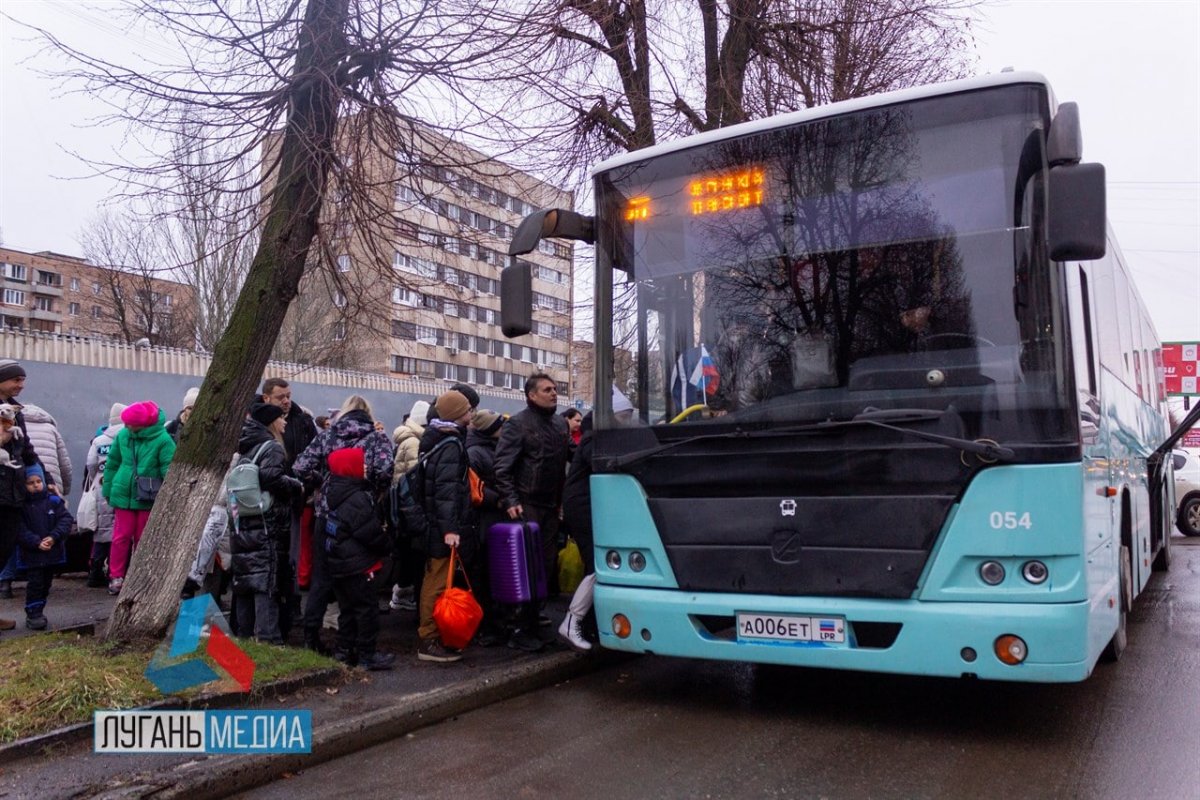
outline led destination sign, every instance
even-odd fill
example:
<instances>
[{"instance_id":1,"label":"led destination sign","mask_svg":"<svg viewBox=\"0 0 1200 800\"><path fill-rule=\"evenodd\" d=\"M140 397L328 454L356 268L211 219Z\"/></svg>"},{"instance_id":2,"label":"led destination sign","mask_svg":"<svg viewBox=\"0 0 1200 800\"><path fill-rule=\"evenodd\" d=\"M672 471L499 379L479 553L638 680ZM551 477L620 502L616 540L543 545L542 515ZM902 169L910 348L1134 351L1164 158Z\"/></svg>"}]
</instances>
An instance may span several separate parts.
<instances>
[{"instance_id":1,"label":"led destination sign","mask_svg":"<svg viewBox=\"0 0 1200 800\"><path fill-rule=\"evenodd\" d=\"M764 169L756 167L735 172L697 177L689 181L688 188L691 215L696 216L752 207L762 205L764 193Z\"/></svg>"},{"instance_id":2,"label":"led destination sign","mask_svg":"<svg viewBox=\"0 0 1200 800\"><path fill-rule=\"evenodd\" d=\"M686 178L688 210L689 216L700 216L761 206L764 200L765 172L762 167L749 167L737 171L694 176ZM642 194L628 199L623 210L623 217L626 222L646 222L653 216L650 195Z\"/></svg>"}]
</instances>

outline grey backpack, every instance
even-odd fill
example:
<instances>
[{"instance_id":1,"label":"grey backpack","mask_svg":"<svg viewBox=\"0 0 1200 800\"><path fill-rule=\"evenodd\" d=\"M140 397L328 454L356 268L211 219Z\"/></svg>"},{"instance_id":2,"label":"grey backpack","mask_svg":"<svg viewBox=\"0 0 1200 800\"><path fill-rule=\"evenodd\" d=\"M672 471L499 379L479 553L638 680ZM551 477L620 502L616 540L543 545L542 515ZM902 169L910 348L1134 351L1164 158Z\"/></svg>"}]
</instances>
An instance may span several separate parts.
<instances>
[{"instance_id":1,"label":"grey backpack","mask_svg":"<svg viewBox=\"0 0 1200 800\"><path fill-rule=\"evenodd\" d=\"M226 479L226 489L229 499L230 510L235 518L247 516L261 516L272 507L272 495L260 488L258 459L272 441L268 441L261 444L250 459L244 455L230 471Z\"/></svg>"}]
</instances>

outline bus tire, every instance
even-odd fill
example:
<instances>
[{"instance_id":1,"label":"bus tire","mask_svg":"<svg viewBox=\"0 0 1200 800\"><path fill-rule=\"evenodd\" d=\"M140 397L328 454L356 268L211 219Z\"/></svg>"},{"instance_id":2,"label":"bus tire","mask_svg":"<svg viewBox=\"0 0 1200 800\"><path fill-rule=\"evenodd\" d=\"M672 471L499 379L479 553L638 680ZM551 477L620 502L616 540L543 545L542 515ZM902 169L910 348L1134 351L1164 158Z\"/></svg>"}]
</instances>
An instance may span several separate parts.
<instances>
[{"instance_id":1,"label":"bus tire","mask_svg":"<svg viewBox=\"0 0 1200 800\"><path fill-rule=\"evenodd\" d=\"M1115 663L1120 659L1127 645L1127 613L1131 604L1132 580L1132 566L1130 548L1123 544L1120 550L1119 609L1118 626L1112 638L1101 655L1102 660L1109 663Z\"/></svg>"}]
</instances>

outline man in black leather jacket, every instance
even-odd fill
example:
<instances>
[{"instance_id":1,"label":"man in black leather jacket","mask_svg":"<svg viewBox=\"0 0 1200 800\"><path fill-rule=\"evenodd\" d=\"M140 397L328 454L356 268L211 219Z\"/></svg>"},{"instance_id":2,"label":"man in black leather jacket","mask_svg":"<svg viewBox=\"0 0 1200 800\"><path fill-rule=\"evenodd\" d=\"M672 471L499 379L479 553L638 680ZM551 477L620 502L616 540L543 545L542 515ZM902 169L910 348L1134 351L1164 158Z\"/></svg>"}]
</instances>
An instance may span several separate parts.
<instances>
[{"instance_id":1,"label":"man in black leather jacket","mask_svg":"<svg viewBox=\"0 0 1200 800\"><path fill-rule=\"evenodd\" d=\"M539 526L548 576L556 573L557 545L560 509L570 442L567 422L557 411L557 390L555 382L548 374L538 372L532 375L524 382L527 408L516 414L503 426L495 457L496 484L509 518L515 520L522 518ZM548 617L544 622L539 618L539 624L549 624Z\"/></svg>"}]
</instances>

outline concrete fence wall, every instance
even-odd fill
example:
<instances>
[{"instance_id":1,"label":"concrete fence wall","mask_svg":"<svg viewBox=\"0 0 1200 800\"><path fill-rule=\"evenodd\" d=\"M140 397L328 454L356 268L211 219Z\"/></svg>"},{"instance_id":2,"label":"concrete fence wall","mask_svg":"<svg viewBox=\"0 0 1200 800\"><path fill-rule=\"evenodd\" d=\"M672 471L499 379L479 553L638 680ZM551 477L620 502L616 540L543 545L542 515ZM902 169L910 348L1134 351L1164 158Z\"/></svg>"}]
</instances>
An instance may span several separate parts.
<instances>
[{"instance_id":1,"label":"concrete fence wall","mask_svg":"<svg viewBox=\"0 0 1200 800\"><path fill-rule=\"evenodd\" d=\"M29 375L20 402L40 406L54 416L69 449L75 475L71 501L78 498L88 446L98 427L106 425L111 404L153 400L172 418L179 410L188 388L200 385L211 361L211 356L173 348L137 347L116 342L6 330L0 333L0 357L20 360ZM347 396L358 393L367 399L390 433L417 400L430 400L450 387L451 381L402 378L271 361L262 377L284 377L292 387L293 399L316 416L338 408ZM478 386L482 407L513 414L525 407L523 393ZM250 398L229 411L243 415Z\"/></svg>"}]
</instances>

